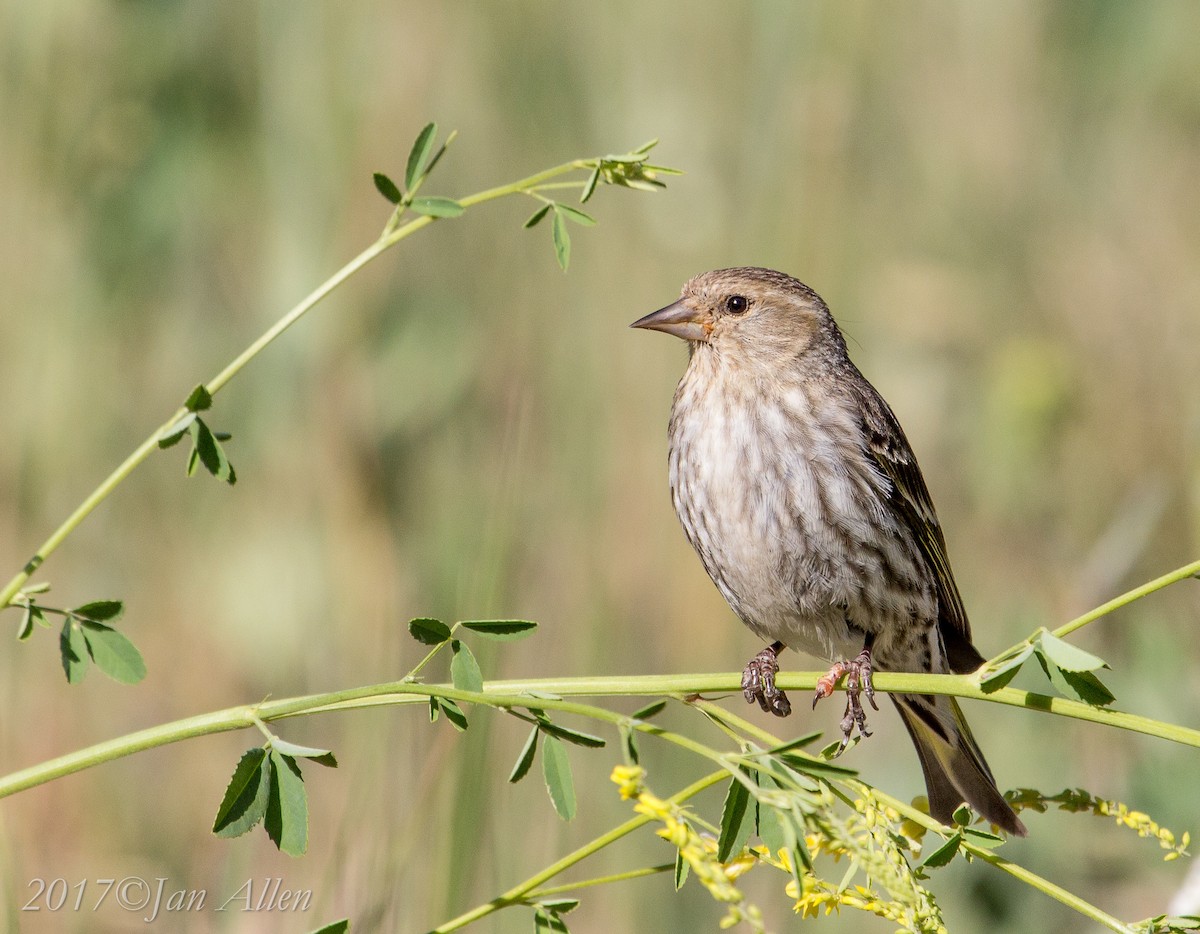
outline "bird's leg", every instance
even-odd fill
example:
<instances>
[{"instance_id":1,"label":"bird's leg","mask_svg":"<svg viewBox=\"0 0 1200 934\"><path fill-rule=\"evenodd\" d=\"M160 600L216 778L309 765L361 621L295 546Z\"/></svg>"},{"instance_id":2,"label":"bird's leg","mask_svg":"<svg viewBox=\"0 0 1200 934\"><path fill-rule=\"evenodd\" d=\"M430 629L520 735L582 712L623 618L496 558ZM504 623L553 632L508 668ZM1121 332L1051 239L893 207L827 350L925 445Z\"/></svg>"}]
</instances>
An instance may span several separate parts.
<instances>
[{"instance_id":1,"label":"bird's leg","mask_svg":"<svg viewBox=\"0 0 1200 934\"><path fill-rule=\"evenodd\" d=\"M842 732L842 741L835 755L840 755L848 743L856 727L863 737L872 735L866 728L866 715L859 695L865 694L868 701L875 710L879 709L875 701L872 679L871 639L869 635L862 651L854 660L836 662L825 675L818 679L813 704L814 709L819 700L831 695L839 679L845 674L847 699L846 706L840 725Z\"/></svg>"},{"instance_id":2,"label":"bird's leg","mask_svg":"<svg viewBox=\"0 0 1200 934\"><path fill-rule=\"evenodd\" d=\"M779 669L777 656L785 647L782 642L776 641L756 655L746 666L743 672L742 683L743 695L748 703L758 703L763 710L780 717L787 717L791 711L791 706L786 694L775 686L775 676Z\"/></svg>"}]
</instances>

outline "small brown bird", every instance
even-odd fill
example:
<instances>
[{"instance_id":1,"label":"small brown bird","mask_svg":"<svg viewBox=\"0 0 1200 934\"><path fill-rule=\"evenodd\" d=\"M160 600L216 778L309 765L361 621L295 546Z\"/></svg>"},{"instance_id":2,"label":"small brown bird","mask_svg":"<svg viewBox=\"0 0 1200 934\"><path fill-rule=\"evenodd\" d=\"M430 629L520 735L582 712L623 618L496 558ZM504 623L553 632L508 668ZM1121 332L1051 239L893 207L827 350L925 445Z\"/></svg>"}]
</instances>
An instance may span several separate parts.
<instances>
[{"instance_id":1,"label":"small brown bird","mask_svg":"<svg viewBox=\"0 0 1200 934\"><path fill-rule=\"evenodd\" d=\"M968 620L948 562L943 535L915 456L892 410L849 359L844 338L823 300L806 285L785 274L761 267L714 270L689 280L678 301L636 321L632 326L663 331L688 341L689 363L675 394L669 425L669 480L673 503L687 536L720 592L753 633L772 643L747 664L741 681L745 698L780 717L790 714L790 702L775 683L778 653L788 645L835 663L818 685L814 702L829 695L843 673L847 679L847 707L842 723L843 748L855 727L868 736L860 693L875 707L871 670L965 674L986 661L972 644ZM962 801L1008 833L1025 835L1025 828L1000 792L955 700L948 696L892 695L922 762L932 816L947 824Z\"/></svg>"}]
</instances>

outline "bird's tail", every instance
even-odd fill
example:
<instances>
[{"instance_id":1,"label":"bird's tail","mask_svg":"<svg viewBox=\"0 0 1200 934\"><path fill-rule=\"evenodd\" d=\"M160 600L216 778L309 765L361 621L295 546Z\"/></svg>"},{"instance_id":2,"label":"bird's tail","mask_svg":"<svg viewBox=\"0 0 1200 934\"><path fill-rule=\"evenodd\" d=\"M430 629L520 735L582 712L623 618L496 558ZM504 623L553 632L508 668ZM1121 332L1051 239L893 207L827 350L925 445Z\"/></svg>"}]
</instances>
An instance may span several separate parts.
<instances>
[{"instance_id":1,"label":"bird's tail","mask_svg":"<svg viewBox=\"0 0 1200 934\"><path fill-rule=\"evenodd\" d=\"M931 815L943 823L950 823L954 810L964 801L989 821L1011 834L1023 836L1028 832L1001 793L959 707L953 698L945 696L909 695L891 695L916 748L925 777Z\"/></svg>"}]
</instances>

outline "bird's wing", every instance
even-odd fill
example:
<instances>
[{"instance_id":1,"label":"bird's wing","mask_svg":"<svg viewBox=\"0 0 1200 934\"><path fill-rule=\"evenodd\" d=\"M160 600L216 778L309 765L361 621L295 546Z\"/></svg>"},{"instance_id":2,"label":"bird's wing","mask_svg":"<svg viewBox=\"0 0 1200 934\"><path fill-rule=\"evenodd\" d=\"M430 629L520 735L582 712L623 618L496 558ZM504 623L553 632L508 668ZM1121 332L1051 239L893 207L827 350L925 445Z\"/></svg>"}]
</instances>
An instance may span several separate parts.
<instances>
[{"instance_id":1,"label":"bird's wing","mask_svg":"<svg viewBox=\"0 0 1200 934\"><path fill-rule=\"evenodd\" d=\"M968 619L950 567L944 537L927 487L915 457L898 421L887 403L864 378L846 381L846 385L854 387L859 399L867 451L891 484L890 502L911 529L936 581L939 611L939 622L951 668L957 672L972 671L985 661L972 644Z\"/></svg>"}]
</instances>

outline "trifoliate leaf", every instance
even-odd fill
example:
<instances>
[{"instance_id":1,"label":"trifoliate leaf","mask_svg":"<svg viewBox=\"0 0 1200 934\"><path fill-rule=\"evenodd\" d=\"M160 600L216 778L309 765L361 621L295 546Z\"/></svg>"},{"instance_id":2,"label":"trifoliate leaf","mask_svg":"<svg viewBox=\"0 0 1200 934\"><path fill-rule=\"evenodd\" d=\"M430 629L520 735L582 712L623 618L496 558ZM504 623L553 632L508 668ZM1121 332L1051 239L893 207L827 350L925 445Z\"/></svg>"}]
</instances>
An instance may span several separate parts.
<instances>
[{"instance_id":1,"label":"trifoliate leaf","mask_svg":"<svg viewBox=\"0 0 1200 934\"><path fill-rule=\"evenodd\" d=\"M477 693L483 691L483 680L479 665L468 647L459 640L455 639L451 641L452 659L450 667L452 681L455 687L460 690Z\"/></svg>"},{"instance_id":2,"label":"trifoliate leaf","mask_svg":"<svg viewBox=\"0 0 1200 934\"><path fill-rule=\"evenodd\" d=\"M244 754L235 769L218 810L212 830L218 836L228 838L239 836L250 830L265 816L270 784L269 768L264 767L267 754L264 748L254 748Z\"/></svg>"},{"instance_id":3,"label":"trifoliate leaf","mask_svg":"<svg viewBox=\"0 0 1200 934\"><path fill-rule=\"evenodd\" d=\"M449 627L439 620L430 618L413 618L408 625L409 631L413 638L419 642L428 645L440 645L451 638L451 633Z\"/></svg>"},{"instance_id":4,"label":"trifoliate leaf","mask_svg":"<svg viewBox=\"0 0 1200 934\"><path fill-rule=\"evenodd\" d=\"M561 818L568 821L574 817L576 812L576 798L569 761L565 747L554 735L546 735L543 740L542 759L545 783L555 809Z\"/></svg>"},{"instance_id":5,"label":"trifoliate leaf","mask_svg":"<svg viewBox=\"0 0 1200 934\"><path fill-rule=\"evenodd\" d=\"M308 817L307 797L299 767L292 758L273 750L270 753L270 793L264 822L264 826L270 838L282 852L295 857L304 855L307 849Z\"/></svg>"}]
</instances>

